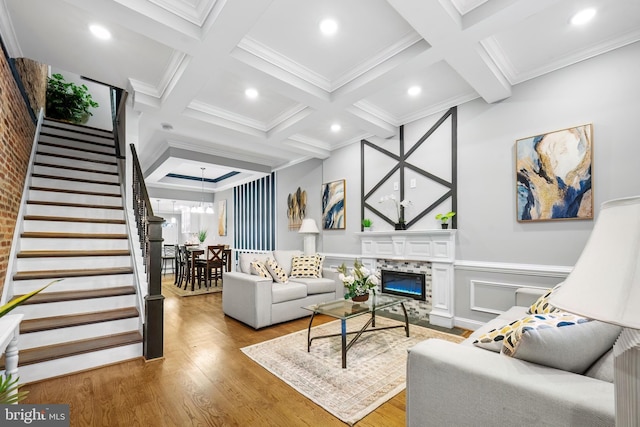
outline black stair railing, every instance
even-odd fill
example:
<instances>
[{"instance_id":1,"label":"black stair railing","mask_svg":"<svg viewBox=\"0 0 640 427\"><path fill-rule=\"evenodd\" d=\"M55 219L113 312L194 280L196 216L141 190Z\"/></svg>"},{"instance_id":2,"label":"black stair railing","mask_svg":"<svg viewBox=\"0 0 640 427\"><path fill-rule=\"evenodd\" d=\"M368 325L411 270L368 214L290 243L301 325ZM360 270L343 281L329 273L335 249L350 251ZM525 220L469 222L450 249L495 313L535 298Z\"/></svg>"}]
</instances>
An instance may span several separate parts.
<instances>
[{"instance_id":1,"label":"black stair railing","mask_svg":"<svg viewBox=\"0 0 640 427\"><path fill-rule=\"evenodd\" d=\"M162 236L162 228L163 218L154 215L135 148L133 144L130 144L132 156L132 187L133 207L148 283L148 292L145 298L145 322L143 328L143 351L145 359L155 359L163 356L163 320L164 298L161 292Z\"/></svg>"}]
</instances>

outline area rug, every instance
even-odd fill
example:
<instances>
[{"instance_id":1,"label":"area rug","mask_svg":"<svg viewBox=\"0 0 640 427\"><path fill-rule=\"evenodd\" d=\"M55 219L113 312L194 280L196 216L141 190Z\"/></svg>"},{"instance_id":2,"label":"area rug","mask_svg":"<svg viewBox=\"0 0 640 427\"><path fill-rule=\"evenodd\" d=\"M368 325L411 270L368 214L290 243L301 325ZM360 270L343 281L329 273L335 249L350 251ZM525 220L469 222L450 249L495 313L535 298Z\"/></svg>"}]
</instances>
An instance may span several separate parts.
<instances>
[{"instance_id":1,"label":"area rug","mask_svg":"<svg viewBox=\"0 0 640 427\"><path fill-rule=\"evenodd\" d=\"M202 288L198 288L197 285L194 287L194 291L191 291L191 288L189 284L187 290L181 288L174 285L173 284L163 283L162 288L163 292L167 291L172 293L178 296L183 297L202 295L215 293L222 292L222 288L221 283L217 286L211 286L208 288L202 286Z\"/></svg>"},{"instance_id":2,"label":"area rug","mask_svg":"<svg viewBox=\"0 0 640 427\"><path fill-rule=\"evenodd\" d=\"M405 388L407 350L417 343L430 338L438 338L459 343L465 338L410 324L410 337L406 337L404 330L400 328L363 334L347 353L347 369L341 369L341 337L314 339L310 352L307 352L307 329L301 331L243 348L245 354L299 392L347 424L352 425L400 392ZM340 333L340 320L312 328L312 336ZM347 320L347 330L359 330L367 319L366 315ZM376 327L382 327L403 324L395 320L376 316Z\"/></svg>"}]
</instances>

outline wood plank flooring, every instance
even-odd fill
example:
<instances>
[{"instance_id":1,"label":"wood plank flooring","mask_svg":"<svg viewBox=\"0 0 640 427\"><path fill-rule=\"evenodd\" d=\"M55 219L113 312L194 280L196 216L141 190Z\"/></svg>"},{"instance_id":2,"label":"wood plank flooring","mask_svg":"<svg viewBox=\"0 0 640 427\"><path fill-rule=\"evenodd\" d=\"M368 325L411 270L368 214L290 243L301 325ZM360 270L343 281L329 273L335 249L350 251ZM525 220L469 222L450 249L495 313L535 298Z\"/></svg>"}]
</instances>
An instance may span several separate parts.
<instances>
[{"instance_id":1,"label":"wood plank flooring","mask_svg":"<svg viewBox=\"0 0 640 427\"><path fill-rule=\"evenodd\" d=\"M24 403L52 404L61 403L70 404L71 426L168 426L320 426L325 427L346 425L275 377L244 355L239 348L305 329L308 324L308 317L256 331L222 314L222 297L221 293L181 298L165 291L164 359L155 361L137 360L22 386L30 392ZM405 393L404 391L358 422L357 427L405 426ZM173 277L167 274L162 286L173 286ZM313 324L323 323L333 319L317 317Z\"/></svg>"}]
</instances>

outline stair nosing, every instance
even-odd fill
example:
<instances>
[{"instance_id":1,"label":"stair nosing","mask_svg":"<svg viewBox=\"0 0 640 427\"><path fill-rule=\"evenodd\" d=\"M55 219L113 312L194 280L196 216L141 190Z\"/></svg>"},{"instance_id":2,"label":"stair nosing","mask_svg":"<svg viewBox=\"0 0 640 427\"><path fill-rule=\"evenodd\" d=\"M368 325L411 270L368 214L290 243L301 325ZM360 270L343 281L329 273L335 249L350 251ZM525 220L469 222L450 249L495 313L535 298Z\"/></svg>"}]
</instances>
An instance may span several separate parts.
<instances>
[{"instance_id":1,"label":"stair nosing","mask_svg":"<svg viewBox=\"0 0 640 427\"><path fill-rule=\"evenodd\" d=\"M31 250L21 251L17 253L16 257L20 259L42 258L63 257L89 257L120 256L130 256L131 252L127 249L121 250L45 250L47 251L39 250Z\"/></svg>"},{"instance_id":2,"label":"stair nosing","mask_svg":"<svg viewBox=\"0 0 640 427\"><path fill-rule=\"evenodd\" d=\"M57 270L45 270L23 271L19 271L14 274L12 278L15 281L45 279L52 279L78 277L88 277L114 275L129 274L133 274L134 271L132 267L110 267L112 268L89 269Z\"/></svg>"},{"instance_id":3,"label":"stair nosing","mask_svg":"<svg viewBox=\"0 0 640 427\"><path fill-rule=\"evenodd\" d=\"M85 208L96 209L119 210L125 209L121 206L113 205L96 205L79 203L59 202L52 201L34 200L27 200L26 204L31 205L40 205L51 206L70 207Z\"/></svg>"},{"instance_id":4,"label":"stair nosing","mask_svg":"<svg viewBox=\"0 0 640 427\"><path fill-rule=\"evenodd\" d=\"M84 290L49 292L42 292L32 297L28 300L22 303L23 306L61 302L68 301L75 301L89 299L106 298L130 295L135 295L135 287L131 286L120 286L118 287L100 288L96 289ZM19 297L22 295L14 295L14 299Z\"/></svg>"},{"instance_id":5,"label":"stair nosing","mask_svg":"<svg viewBox=\"0 0 640 427\"><path fill-rule=\"evenodd\" d=\"M103 185L120 186L120 182L112 182L93 180L68 177L53 175L42 174L36 173L32 173L32 177L47 179L60 180L76 182L94 184Z\"/></svg>"},{"instance_id":6,"label":"stair nosing","mask_svg":"<svg viewBox=\"0 0 640 427\"><path fill-rule=\"evenodd\" d=\"M92 312L68 315L45 317L47 318L27 319L22 321L20 325L20 335L34 333L79 326L92 325L101 323L134 318L140 316L138 309L134 306L122 308Z\"/></svg>"},{"instance_id":7,"label":"stair nosing","mask_svg":"<svg viewBox=\"0 0 640 427\"><path fill-rule=\"evenodd\" d=\"M33 215L24 215L23 219L31 221L42 221L65 222L94 223L107 224L113 224L122 225L126 224L126 220L114 219L92 218L64 217L55 216Z\"/></svg>"}]
</instances>

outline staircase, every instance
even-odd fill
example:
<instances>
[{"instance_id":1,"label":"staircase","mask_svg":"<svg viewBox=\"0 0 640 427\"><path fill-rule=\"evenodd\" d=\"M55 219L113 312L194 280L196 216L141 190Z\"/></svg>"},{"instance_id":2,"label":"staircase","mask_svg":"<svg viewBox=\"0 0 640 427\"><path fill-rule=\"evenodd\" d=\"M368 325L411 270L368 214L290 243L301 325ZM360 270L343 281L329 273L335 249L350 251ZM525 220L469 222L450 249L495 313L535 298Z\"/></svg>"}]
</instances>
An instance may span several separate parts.
<instances>
[{"instance_id":1,"label":"staircase","mask_svg":"<svg viewBox=\"0 0 640 427\"><path fill-rule=\"evenodd\" d=\"M12 287L14 297L30 292L55 279L62 279L17 308L15 312L24 314L19 341L19 374L22 384L136 358L142 356L142 329L131 254L113 136L110 132L46 119L42 126L31 176L25 212L13 270Z\"/></svg>"}]
</instances>

